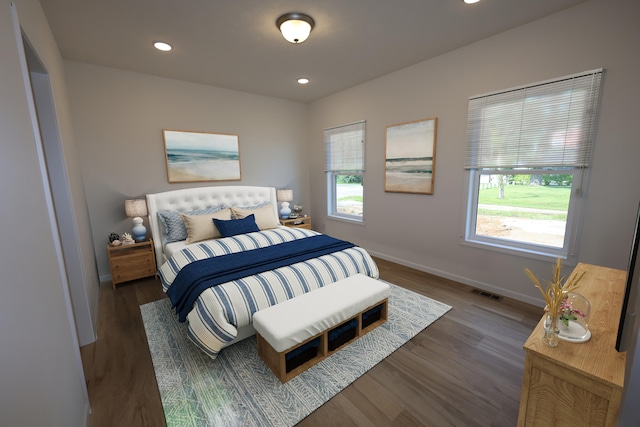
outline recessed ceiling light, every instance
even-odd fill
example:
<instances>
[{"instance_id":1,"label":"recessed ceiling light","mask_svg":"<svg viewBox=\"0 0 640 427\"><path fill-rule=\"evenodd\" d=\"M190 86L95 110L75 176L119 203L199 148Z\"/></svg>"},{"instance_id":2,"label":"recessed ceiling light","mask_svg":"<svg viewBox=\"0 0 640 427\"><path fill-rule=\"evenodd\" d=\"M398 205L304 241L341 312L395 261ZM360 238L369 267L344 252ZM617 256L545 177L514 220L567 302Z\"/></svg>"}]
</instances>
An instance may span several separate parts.
<instances>
[{"instance_id":1,"label":"recessed ceiling light","mask_svg":"<svg viewBox=\"0 0 640 427\"><path fill-rule=\"evenodd\" d=\"M481 0L462 0L465 2L463 3L469 4L473 4L478 2Z\"/></svg>"},{"instance_id":2,"label":"recessed ceiling light","mask_svg":"<svg viewBox=\"0 0 640 427\"><path fill-rule=\"evenodd\" d=\"M307 78L300 78L296 81L300 84L305 85L303 84L308 84L310 80Z\"/></svg>"},{"instance_id":3,"label":"recessed ceiling light","mask_svg":"<svg viewBox=\"0 0 640 427\"><path fill-rule=\"evenodd\" d=\"M163 42L158 41L153 43L154 47L159 50L164 51L168 51L172 50L172 46L170 44Z\"/></svg>"}]
</instances>

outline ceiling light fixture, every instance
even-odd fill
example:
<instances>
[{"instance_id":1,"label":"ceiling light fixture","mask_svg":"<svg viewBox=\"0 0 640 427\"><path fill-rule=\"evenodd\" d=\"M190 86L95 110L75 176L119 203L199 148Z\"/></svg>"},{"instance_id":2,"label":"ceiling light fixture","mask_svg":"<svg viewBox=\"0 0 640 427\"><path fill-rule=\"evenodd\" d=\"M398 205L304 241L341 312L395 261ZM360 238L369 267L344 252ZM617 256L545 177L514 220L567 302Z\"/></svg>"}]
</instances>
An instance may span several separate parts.
<instances>
[{"instance_id":1,"label":"ceiling light fixture","mask_svg":"<svg viewBox=\"0 0 640 427\"><path fill-rule=\"evenodd\" d=\"M473 4L478 2L481 0L462 0L465 2L463 3L469 4Z\"/></svg>"},{"instance_id":2,"label":"ceiling light fixture","mask_svg":"<svg viewBox=\"0 0 640 427\"><path fill-rule=\"evenodd\" d=\"M314 19L305 14L296 12L291 12L281 16L277 19L276 24L285 39L290 42L296 44L304 42L308 37L315 24Z\"/></svg>"},{"instance_id":3,"label":"ceiling light fixture","mask_svg":"<svg viewBox=\"0 0 640 427\"><path fill-rule=\"evenodd\" d=\"M172 46L170 44L163 42L157 41L153 43L153 46L157 49L163 51L168 51L172 50Z\"/></svg>"},{"instance_id":4,"label":"ceiling light fixture","mask_svg":"<svg viewBox=\"0 0 640 427\"><path fill-rule=\"evenodd\" d=\"M307 78L300 78L296 81L300 84L303 85L308 84L310 80Z\"/></svg>"}]
</instances>

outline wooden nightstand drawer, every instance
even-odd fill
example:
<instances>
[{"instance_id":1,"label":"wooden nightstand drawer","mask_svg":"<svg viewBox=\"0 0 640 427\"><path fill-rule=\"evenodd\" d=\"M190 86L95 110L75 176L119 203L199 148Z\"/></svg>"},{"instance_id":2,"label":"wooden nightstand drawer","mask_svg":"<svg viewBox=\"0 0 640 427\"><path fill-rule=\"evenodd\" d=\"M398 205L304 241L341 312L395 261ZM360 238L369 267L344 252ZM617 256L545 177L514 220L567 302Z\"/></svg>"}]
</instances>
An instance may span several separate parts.
<instances>
[{"instance_id":1,"label":"wooden nightstand drawer","mask_svg":"<svg viewBox=\"0 0 640 427\"><path fill-rule=\"evenodd\" d=\"M108 253L112 279L112 284L115 290L116 284L128 281L151 276L156 274L155 254L152 240L143 242L121 246L108 246Z\"/></svg>"},{"instance_id":2,"label":"wooden nightstand drawer","mask_svg":"<svg viewBox=\"0 0 640 427\"><path fill-rule=\"evenodd\" d=\"M284 219L280 219L281 225L289 227L296 228L312 229L311 220L311 216L303 216L303 217Z\"/></svg>"},{"instance_id":3,"label":"wooden nightstand drawer","mask_svg":"<svg viewBox=\"0 0 640 427\"><path fill-rule=\"evenodd\" d=\"M145 277L155 273L155 265L153 264L153 260L143 259L136 263L135 260L119 261L112 265L112 277L115 273L118 277L124 277L128 276L133 277ZM125 279L120 281L127 280Z\"/></svg>"},{"instance_id":4,"label":"wooden nightstand drawer","mask_svg":"<svg viewBox=\"0 0 640 427\"><path fill-rule=\"evenodd\" d=\"M114 269L112 273L112 282L116 284L132 280L139 278L147 277L155 274L155 270L152 266L139 268L139 267L134 268Z\"/></svg>"},{"instance_id":5,"label":"wooden nightstand drawer","mask_svg":"<svg viewBox=\"0 0 640 427\"><path fill-rule=\"evenodd\" d=\"M130 269L137 268L142 266L146 266L153 267L153 261L149 255L149 250L144 253L134 253L130 255L124 256L117 256L113 257L111 261L112 269Z\"/></svg>"}]
</instances>

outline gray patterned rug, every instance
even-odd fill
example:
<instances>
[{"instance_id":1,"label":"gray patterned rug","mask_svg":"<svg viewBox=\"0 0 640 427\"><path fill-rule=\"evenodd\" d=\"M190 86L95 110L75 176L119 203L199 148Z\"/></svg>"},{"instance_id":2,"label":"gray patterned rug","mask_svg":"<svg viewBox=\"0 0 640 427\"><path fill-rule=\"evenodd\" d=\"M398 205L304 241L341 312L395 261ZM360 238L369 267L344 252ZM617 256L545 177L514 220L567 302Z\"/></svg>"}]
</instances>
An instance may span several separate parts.
<instances>
[{"instance_id":1,"label":"gray patterned rug","mask_svg":"<svg viewBox=\"0 0 640 427\"><path fill-rule=\"evenodd\" d=\"M389 321L375 329L283 385L258 356L255 338L248 338L223 350L216 360L212 360L190 342L186 335L186 324L178 322L167 299L140 306L168 427L239 426L293 426L358 378L448 311L451 307L392 284L389 300Z\"/></svg>"}]
</instances>

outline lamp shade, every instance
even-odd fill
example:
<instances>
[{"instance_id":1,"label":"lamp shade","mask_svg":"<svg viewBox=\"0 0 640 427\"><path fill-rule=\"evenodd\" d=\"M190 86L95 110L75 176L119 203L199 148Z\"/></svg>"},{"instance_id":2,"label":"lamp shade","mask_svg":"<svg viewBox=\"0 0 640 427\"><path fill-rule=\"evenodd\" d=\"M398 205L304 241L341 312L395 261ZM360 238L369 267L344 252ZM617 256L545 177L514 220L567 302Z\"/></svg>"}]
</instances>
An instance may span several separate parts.
<instances>
[{"instance_id":1,"label":"lamp shade","mask_svg":"<svg viewBox=\"0 0 640 427\"><path fill-rule=\"evenodd\" d=\"M314 20L309 16L305 14L294 12L280 16L277 20L276 24L285 39L290 42L295 44L304 42L308 37L315 24Z\"/></svg>"},{"instance_id":2,"label":"lamp shade","mask_svg":"<svg viewBox=\"0 0 640 427\"><path fill-rule=\"evenodd\" d=\"M130 200L125 200L125 212L128 217L140 217L148 215L147 207L145 199L134 199Z\"/></svg>"},{"instance_id":3,"label":"lamp shade","mask_svg":"<svg viewBox=\"0 0 640 427\"><path fill-rule=\"evenodd\" d=\"M281 202L289 202L293 200L293 191L290 189L279 189L281 190L277 190L277 200Z\"/></svg>"}]
</instances>

